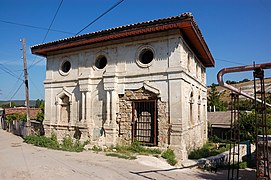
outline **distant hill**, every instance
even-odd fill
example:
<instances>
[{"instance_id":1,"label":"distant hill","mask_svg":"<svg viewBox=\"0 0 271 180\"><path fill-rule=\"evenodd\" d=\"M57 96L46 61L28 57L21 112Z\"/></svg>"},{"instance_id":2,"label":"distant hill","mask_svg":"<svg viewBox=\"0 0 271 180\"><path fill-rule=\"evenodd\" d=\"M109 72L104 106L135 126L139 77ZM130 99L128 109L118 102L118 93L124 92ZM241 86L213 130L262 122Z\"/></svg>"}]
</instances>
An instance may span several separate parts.
<instances>
[{"instance_id":1,"label":"distant hill","mask_svg":"<svg viewBox=\"0 0 271 180\"><path fill-rule=\"evenodd\" d=\"M25 100L12 100L11 103L12 102L16 104L18 106L25 106ZM30 103L30 107L35 107L36 103L36 100L30 100L29 103ZM7 104L11 102L10 101L1 101L0 99L0 105L5 104Z\"/></svg>"},{"instance_id":2,"label":"distant hill","mask_svg":"<svg viewBox=\"0 0 271 180\"><path fill-rule=\"evenodd\" d=\"M250 81L238 83L233 84L229 84L232 86L236 88L240 89L244 92L250 95L254 96L254 81L252 80L248 80ZM231 98L230 95L231 91L225 88L220 86L216 86L217 90L221 95L221 100L224 102L230 102ZM271 94L271 78L266 78L265 81L265 90L267 94ZM258 87L260 82L258 81L256 81L257 87ZM240 96L240 99L242 99L246 97ZM210 88L209 86L208 91L209 93Z\"/></svg>"}]
</instances>

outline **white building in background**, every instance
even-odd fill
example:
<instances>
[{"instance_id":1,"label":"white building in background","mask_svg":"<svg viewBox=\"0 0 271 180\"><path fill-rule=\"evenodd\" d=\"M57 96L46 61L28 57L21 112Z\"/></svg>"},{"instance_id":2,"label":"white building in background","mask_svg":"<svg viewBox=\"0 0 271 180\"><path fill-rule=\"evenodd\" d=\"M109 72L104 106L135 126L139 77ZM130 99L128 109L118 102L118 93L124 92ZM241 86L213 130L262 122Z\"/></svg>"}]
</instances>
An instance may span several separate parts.
<instances>
[{"instance_id":1,"label":"white building in background","mask_svg":"<svg viewBox=\"0 0 271 180\"><path fill-rule=\"evenodd\" d=\"M67 135L84 140L88 139L93 144L110 146L119 143L130 143L136 140L148 145L173 148L181 161L187 158L187 153L193 149L202 146L207 138L207 106L206 67L214 67L214 60L200 31L190 12L181 15L145 22L133 24L72 37L31 47L32 53L47 58L45 86L45 118L44 123L46 135L50 135L53 131L60 139Z\"/></svg>"}]
</instances>

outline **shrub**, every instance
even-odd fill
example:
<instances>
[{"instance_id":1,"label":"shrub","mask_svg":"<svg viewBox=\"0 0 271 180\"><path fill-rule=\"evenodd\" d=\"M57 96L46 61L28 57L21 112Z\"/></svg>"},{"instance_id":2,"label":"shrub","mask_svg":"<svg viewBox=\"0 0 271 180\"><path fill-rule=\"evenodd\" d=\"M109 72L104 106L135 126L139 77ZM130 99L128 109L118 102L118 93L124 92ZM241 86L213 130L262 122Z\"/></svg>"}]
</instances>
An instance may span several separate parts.
<instances>
[{"instance_id":1,"label":"shrub","mask_svg":"<svg viewBox=\"0 0 271 180\"><path fill-rule=\"evenodd\" d=\"M83 144L78 140L77 139L74 143L70 136L65 137L62 142L62 144L59 144L57 140L57 138L55 134L52 134L51 137L47 137L43 136L32 135L25 137L24 142L35 145L35 146L44 147L52 149L54 149L66 151L79 152L83 151L84 147L84 145L88 142L83 143Z\"/></svg>"},{"instance_id":2,"label":"shrub","mask_svg":"<svg viewBox=\"0 0 271 180\"><path fill-rule=\"evenodd\" d=\"M58 142L54 136L49 137L33 135L32 135L25 137L24 142L35 145L35 146L44 147L52 149L59 149L60 147L59 143Z\"/></svg>"},{"instance_id":3,"label":"shrub","mask_svg":"<svg viewBox=\"0 0 271 180\"><path fill-rule=\"evenodd\" d=\"M98 147L99 146L94 145L92 148L93 151L98 152L102 151L102 148Z\"/></svg>"},{"instance_id":4,"label":"shrub","mask_svg":"<svg viewBox=\"0 0 271 180\"><path fill-rule=\"evenodd\" d=\"M170 165L174 166L177 162L176 157L173 150L171 149L167 149L167 150L163 152L161 156L165 159L166 159L166 160Z\"/></svg>"},{"instance_id":5,"label":"shrub","mask_svg":"<svg viewBox=\"0 0 271 180\"><path fill-rule=\"evenodd\" d=\"M216 144L214 143L208 143L204 144L202 148L199 148L194 150L189 153L188 158L191 159L197 159L204 158L217 155L228 150L229 149L229 145L226 145L226 147L224 147L217 149Z\"/></svg>"}]
</instances>

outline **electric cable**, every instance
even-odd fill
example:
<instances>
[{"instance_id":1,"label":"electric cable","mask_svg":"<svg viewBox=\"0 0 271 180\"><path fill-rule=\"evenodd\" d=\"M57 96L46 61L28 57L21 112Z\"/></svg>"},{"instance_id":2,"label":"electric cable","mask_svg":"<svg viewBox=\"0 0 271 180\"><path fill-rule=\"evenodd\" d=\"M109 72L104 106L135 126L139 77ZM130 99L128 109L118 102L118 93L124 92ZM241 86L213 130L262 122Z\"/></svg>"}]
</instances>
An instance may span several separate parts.
<instances>
[{"instance_id":1,"label":"electric cable","mask_svg":"<svg viewBox=\"0 0 271 180\"><path fill-rule=\"evenodd\" d=\"M17 89L10 99L9 101L11 101L13 98L17 93L20 89L21 87L24 83L23 81L21 84Z\"/></svg>"},{"instance_id":2,"label":"electric cable","mask_svg":"<svg viewBox=\"0 0 271 180\"><path fill-rule=\"evenodd\" d=\"M42 42L43 44L48 34L55 19L61 6L63 2L63 0L61 0L61 1L54 16L49 27L43 40Z\"/></svg>"},{"instance_id":3,"label":"electric cable","mask_svg":"<svg viewBox=\"0 0 271 180\"><path fill-rule=\"evenodd\" d=\"M20 26L31 28L36 29L44 30L48 31L48 30L50 31L63 33L68 34L74 35L74 32L69 32L60 30L52 29L49 30L49 28L40 27L31 25L24 24L15 22L8 21L2 20L0 18L0 22L4 23L9 24Z\"/></svg>"},{"instance_id":4,"label":"electric cable","mask_svg":"<svg viewBox=\"0 0 271 180\"><path fill-rule=\"evenodd\" d=\"M17 79L19 79L23 81L24 80L20 79L17 75L16 77L16 74L15 74L9 69L2 64L0 62L0 69L5 72L14 77ZM2 66L2 67L1 68L1 66Z\"/></svg>"},{"instance_id":5,"label":"electric cable","mask_svg":"<svg viewBox=\"0 0 271 180\"><path fill-rule=\"evenodd\" d=\"M112 10L122 3L124 0L119 0L117 3L112 6L107 10L99 16L96 18L86 26L77 33L74 35L78 35L79 34L91 25L97 21Z\"/></svg>"},{"instance_id":6,"label":"electric cable","mask_svg":"<svg viewBox=\"0 0 271 180\"><path fill-rule=\"evenodd\" d=\"M29 80L31 82L33 86L42 98L42 96L43 96L41 92L37 87L33 81L32 81L30 77Z\"/></svg>"}]
</instances>

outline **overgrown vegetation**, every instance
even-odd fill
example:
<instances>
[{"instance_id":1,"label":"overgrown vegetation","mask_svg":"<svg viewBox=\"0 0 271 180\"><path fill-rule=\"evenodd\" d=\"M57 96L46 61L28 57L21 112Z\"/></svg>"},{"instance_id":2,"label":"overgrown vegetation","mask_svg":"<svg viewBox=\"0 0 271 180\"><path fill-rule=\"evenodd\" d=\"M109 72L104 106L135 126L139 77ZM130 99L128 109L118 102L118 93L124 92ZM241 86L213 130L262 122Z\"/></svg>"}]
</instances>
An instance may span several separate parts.
<instances>
[{"instance_id":1,"label":"overgrown vegetation","mask_svg":"<svg viewBox=\"0 0 271 180\"><path fill-rule=\"evenodd\" d=\"M202 148L199 148L192 151L190 153L188 156L189 159L197 159L204 158L217 155L228 150L229 150L229 144L226 145L226 148L225 146L218 148L216 143L209 142L205 144L204 144Z\"/></svg>"},{"instance_id":2,"label":"overgrown vegetation","mask_svg":"<svg viewBox=\"0 0 271 180\"><path fill-rule=\"evenodd\" d=\"M208 108L208 111L214 111L213 107L214 108L215 106L216 111L225 111L227 110L227 106L224 102L223 103L220 99L221 94L217 91L216 85L214 83L210 86L210 90L208 92L209 95L208 96L207 106L213 108L211 109Z\"/></svg>"},{"instance_id":3,"label":"overgrown vegetation","mask_svg":"<svg viewBox=\"0 0 271 180\"><path fill-rule=\"evenodd\" d=\"M166 160L170 165L174 166L177 162L176 157L173 150L169 149L168 149L162 153L161 158L162 156L165 160L166 158Z\"/></svg>"},{"instance_id":4,"label":"overgrown vegetation","mask_svg":"<svg viewBox=\"0 0 271 180\"><path fill-rule=\"evenodd\" d=\"M122 146L118 145L113 149L116 149L117 152L126 153L128 152L135 153L142 155L147 155L151 154L152 155L157 154L161 154L161 150L157 148L148 148L144 146L141 145L140 142L136 142L138 141L134 142L130 145Z\"/></svg>"},{"instance_id":5,"label":"overgrown vegetation","mask_svg":"<svg viewBox=\"0 0 271 180\"><path fill-rule=\"evenodd\" d=\"M14 114L6 115L5 121L6 120L8 122L10 122L16 120L26 121L27 118L25 113L12 113Z\"/></svg>"},{"instance_id":6,"label":"overgrown vegetation","mask_svg":"<svg viewBox=\"0 0 271 180\"><path fill-rule=\"evenodd\" d=\"M159 149L158 148L154 148L146 147L141 145L140 142L134 142L130 145L117 145L116 147L112 147L108 149L106 155L125 159L136 159L136 155L151 155L158 158L161 157L162 157L167 160L167 161L169 164L174 166L177 162L176 157L173 150L169 149L163 152ZM95 146L92 146L94 147L92 148L96 153L99 149Z\"/></svg>"},{"instance_id":7,"label":"overgrown vegetation","mask_svg":"<svg viewBox=\"0 0 271 180\"><path fill-rule=\"evenodd\" d=\"M36 108L40 108L41 110L41 111L37 113L36 118L37 121L41 121L41 123L44 119L44 100L41 100L37 99L36 102L35 108L36 106Z\"/></svg>"},{"instance_id":8,"label":"overgrown vegetation","mask_svg":"<svg viewBox=\"0 0 271 180\"><path fill-rule=\"evenodd\" d=\"M92 147L92 149L94 152L98 152L102 151L102 148L99 147L95 145Z\"/></svg>"},{"instance_id":9,"label":"overgrown vegetation","mask_svg":"<svg viewBox=\"0 0 271 180\"><path fill-rule=\"evenodd\" d=\"M156 157L162 153L160 149L156 148L148 148L144 146L141 145L140 142L134 142L130 145L118 145L114 147L109 148L109 150L111 154L111 156L115 156L116 157L122 158L122 156L114 155L112 155L111 151L113 154L117 154L121 155L126 156L125 159L134 159L135 155L151 155L156 156Z\"/></svg>"},{"instance_id":10,"label":"overgrown vegetation","mask_svg":"<svg viewBox=\"0 0 271 180\"><path fill-rule=\"evenodd\" d=\"M65 151L78 152L82 152L84 149L84 147L88 142L81 143L78 139L74 142L72 138L69 136L65 137L61 143L58 142L56 135L53 134L51 137L41 136L33 135L27 136L24 140L24 142L35 145L35 146L44 147L51 149L61 150Z\"/></svg>"},{"instance_id":11,"label":"overgrown vegetation","mask_svg":"<svg viewBox=\"0 0 271 180\"><path fill-rule=\"evenodd\" d=\"M136 159L136 156L126 155L121 154L117 153L107 153L106 156L118 157L119 158L132 160Z\"/></svg>"}]
</instances>

